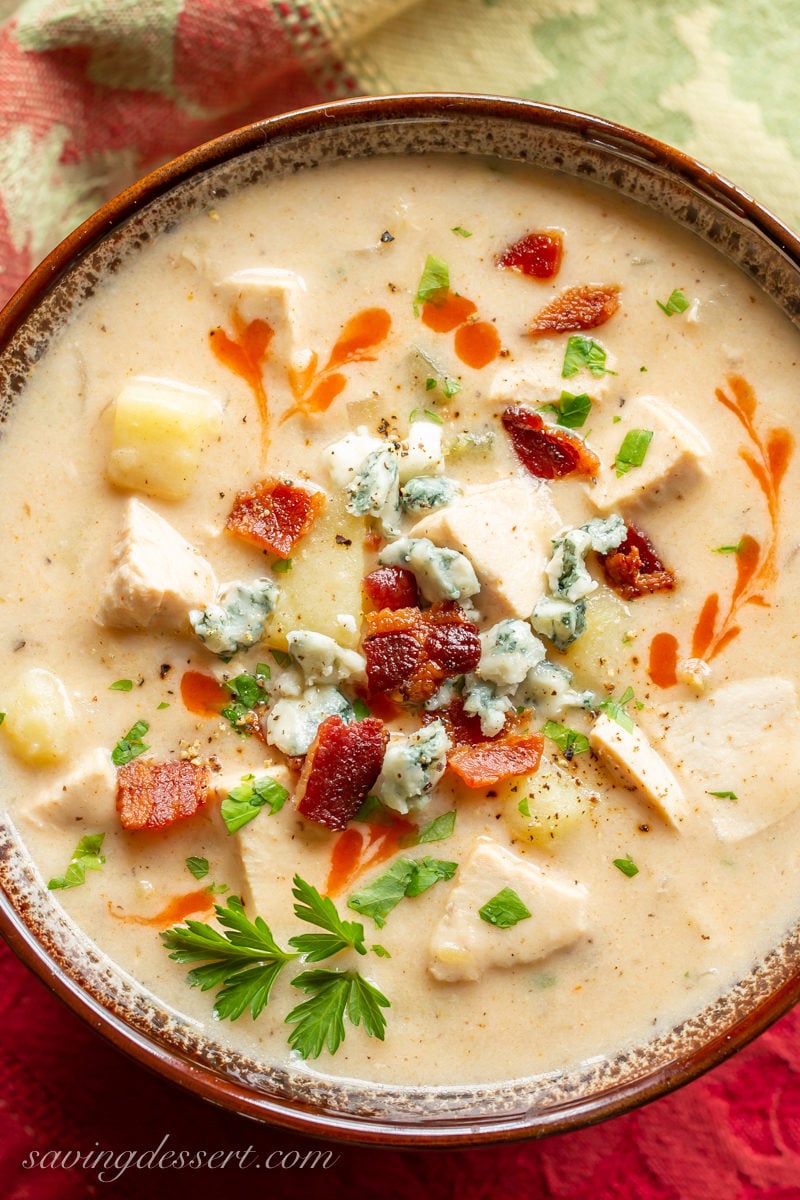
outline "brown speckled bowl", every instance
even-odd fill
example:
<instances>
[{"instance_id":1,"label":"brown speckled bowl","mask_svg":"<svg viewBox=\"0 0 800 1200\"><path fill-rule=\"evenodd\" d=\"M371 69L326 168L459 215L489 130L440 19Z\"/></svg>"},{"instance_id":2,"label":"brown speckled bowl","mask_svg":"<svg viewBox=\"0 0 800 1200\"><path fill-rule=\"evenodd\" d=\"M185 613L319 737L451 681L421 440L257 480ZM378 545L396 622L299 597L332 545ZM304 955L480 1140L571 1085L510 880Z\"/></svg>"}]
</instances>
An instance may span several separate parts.
<instances>
[{"instance_id":1,"label":"brown speckled bowl","mask_svg":"<svg viewBox=\"0 0 800 1200\"><path fill-rule=\"evenodd\" d=\"M153 236L186 213L248 183L350 155L465 153L528 162L613 189L660 213L714 245L800 324L800 240L748 196L688 157L649 138L594 117L522 101L445 94L345 101L265 121L214 141L168 164L106 205L52 253L0 314L0 432L23 388L30 366L44 353L53 334L107 274L121 269ZM266 1066L229 1053L168 1011L89 943L55 902L32 867L13 826L0 823L0 928L14 950L62 999L117 1046L178 1084L227 1108L304 1133L367 1143L443 1146L498 1141L564 1131L623 1112L684 1083L723 1060L783 1014L800 996L800 921L752 972L719 1000L671 1032L612 1060L598 1060L563 1073L490 1085L409 1089L325 1079Z\"/></svg>"}]
</instances>

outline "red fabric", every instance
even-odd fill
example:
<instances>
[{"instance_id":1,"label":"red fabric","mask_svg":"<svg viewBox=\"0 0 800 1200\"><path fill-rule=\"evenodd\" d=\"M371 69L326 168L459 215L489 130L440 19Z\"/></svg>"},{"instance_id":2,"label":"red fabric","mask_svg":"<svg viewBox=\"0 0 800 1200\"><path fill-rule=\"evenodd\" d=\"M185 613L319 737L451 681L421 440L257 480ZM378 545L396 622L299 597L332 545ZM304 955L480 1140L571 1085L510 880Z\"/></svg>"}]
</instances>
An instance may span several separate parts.
<instances>
[{"instance_id":1,"label":"red fabric","mask_svg":"<svg viewBox=\"0 0 800 1200\"><path fill-rule=\"evenodd\" d=\"M0 1195L5 1200L80 1200L94 1196L171 1198L182 1188L196 1200L267 1196L275 1200L347 1200L378 1196L385 1200L418 1195L465 1200L717 1200L796 1200L800 1195L800 1016L794 1011L735 1058L689 1086L634 1113L576 1133L507 1146L445 1151L382 1150L330 1146L339 1159L328 1169L253 1169L234 1166L178 1171L129 1168L114 1182L101 1182L91 1170L23 1168L32 1151L60 1150L142 1152L157 1148L167 1133L171 1150L252 1150L263 1162L271 1151L326 1149L328 1145L262 1126L184 1095L114 1050L49 994L4 947L0 946Z\"/></svg>"}]
</instances>

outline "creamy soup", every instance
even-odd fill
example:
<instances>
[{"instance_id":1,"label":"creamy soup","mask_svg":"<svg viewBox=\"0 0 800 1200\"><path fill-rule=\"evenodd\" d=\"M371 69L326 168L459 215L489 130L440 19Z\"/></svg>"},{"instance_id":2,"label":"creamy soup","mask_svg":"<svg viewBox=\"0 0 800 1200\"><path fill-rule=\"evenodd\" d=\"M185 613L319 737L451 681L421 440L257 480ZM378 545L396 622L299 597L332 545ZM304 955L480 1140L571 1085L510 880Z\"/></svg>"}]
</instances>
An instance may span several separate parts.
<instances>
[{"instance_id":1,"label":"creamy soup","mask_svg":"<svg viewBox=\"0 0 800 1200\"><path fill-rule=\"evenodd\" d=\"M706 247L632 204L556 176L487 162L434 158L346 162L244 189L160 235L89 299L38 364L0 442L4 519L0 564L1 798L53 897L100 948L186 1020L265 1064L401 1085L481 1082L558 1071L667 1031L743 977L798 917L795 863L800 848L797 590L796 332L753 285ZM261 918L250 930L251 958L235 958L231 926Z\"/></svg>"}]
</instances>

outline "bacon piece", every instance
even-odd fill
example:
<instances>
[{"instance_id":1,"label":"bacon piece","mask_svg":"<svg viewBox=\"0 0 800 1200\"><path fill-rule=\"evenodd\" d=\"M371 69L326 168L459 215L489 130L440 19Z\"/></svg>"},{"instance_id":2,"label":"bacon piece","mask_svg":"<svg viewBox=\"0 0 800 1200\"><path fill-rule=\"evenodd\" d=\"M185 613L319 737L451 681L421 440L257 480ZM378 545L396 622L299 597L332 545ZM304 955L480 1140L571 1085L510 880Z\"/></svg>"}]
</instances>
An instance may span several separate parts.
<instances>
[{"instance_id":1,"label":"bacon piece","mask_svg":"<svg viewBox=\"0 0 800 1200\"><path fill-rule=\"evenodd\" d=\"M547 280L555 277L560 269L563 255L563 234L557 230L531 232L505 249L496 261L498 267L517 271L529 277L542 280Z\"/></svg>"},{"instance_id":2,"label":"bacon piece","mask_svg":"<svg viewBox=\"0 0 800 1200\"><path fill-rule=\"evenodd\" d=\"M295 794L294 804L302 816L331 830L342 830L358 811L379 775L389 735L380 719L370 718L346 724L337 714L325 719L319 726L316 737L306 756Z\"/></svg>"},{"instance_id":3,"label":"bacon piece","mask_svg":"<svg viewBox=\"0 0 800 1200\"><path fill-rule=\"evenodd\" d=\"M178 820L192 816L208 801L209 768L183 760L153 761L140 758L118 768L116 806L122 827L129 830L150 830L166 828Z\"/></svg>"},{"instance_id":4,"label":"bacon piece","mask_svg":"<svg viewBox=\"0 0 800 1200\"><path fill-rule=\"evenodd\" d=\"M419 606L419 596L416 580L412 572L398 566L381 566L372 571L364 578L362 587L365 595L374 608L394 610Z\"/></svg>"},{"instance_id":5,"label":"bacon piece","mask_svg":"<svg viewBox=\"0 0 800 1200\"><path fill-rule=\"evenodd\" d=\"M600 557L607 581L611 587L628 601L650 593L672 590L675 585L675 573L666 568L647 535L634 526L628 524L626 539L613 551Z\"/></svg>"},{"instance_id":6,"label":"bacon piece","mask_svg":"<svg viewBox=\"0 0 800 1200\"><path fill-rule=\"evenodd\" d=\"M573 473L594 477L600 469L600 461L583 440L559 428L547 425L537 413L523 406L513 405L506 408L502 417L502 423L509 435L516 454L524 466L537 478L546 479L562 478Z\"/></svg>"},{"instance_id":7,"label":"bacon piece","mask_svg":"<svg viewBox=\"0 0 800 1200\"><path fill-rule=\"evenodd\" d=\"M534 772L538 768L542 752L544 738L539 734L505 735L495 740L482 742L476 745L465 745L457 747L448 757L448 766L460 777L467 787L477 789L491 786L507 778Z\"/></svg>"},{"instance_id":8,"label":"bacon piece","mask_svg":"<svg viewBox=\"0 0 800 1200\"><path fill-rule=\"evenodd\" d=\"M429 698L446 678L474 670L480 658L480 642L477 627L467 620L461 607L453 602L440 602L423 612L419 608L411 607L395 610L385 609L367 615L367 634L362 648L367 662L367 679L370 693L397 693L401 699L419 702Z\"/></svg>"},{"instance_id":9,"label":"bacon piece","mask_svg":"<svg viewBox=\"0 0 800 1200\"><path fill-rule=\"evenodd\" d=\"M615 286L604 287L589 285L580 285L565 290L539 311L529 326L529 333L533 336L546 335L553 332L563 332L584 331L605 324L619 309L619 287Z\"/></svg>"},{"instance_id":10,"label":"bacon piece","mask_svg":"<svg viewBox=\"0 0 800 1200\"><path fill-rule=\"evenodd\" d=\"M479 715L464 713L463 702L458 698L442 708L435 711L423 711L422 716L422 722L424 726L436 720L441 720L453 746L472 746L488 741L482 732Z\"/></svg>"},{"instance_id":11,"label":"bacon piece","mask_svg":"<svg viewBox=\"0 0 800 1200\"><path fill-rule=\"evenodd\" d=\"M225 526L236 537L266 549L281 559L287 559L300 539L307 534L324 505L324 493L310 491L292 484L273 479L266 479L250 490L237 495Z\"/></svg>"}]
</instances>

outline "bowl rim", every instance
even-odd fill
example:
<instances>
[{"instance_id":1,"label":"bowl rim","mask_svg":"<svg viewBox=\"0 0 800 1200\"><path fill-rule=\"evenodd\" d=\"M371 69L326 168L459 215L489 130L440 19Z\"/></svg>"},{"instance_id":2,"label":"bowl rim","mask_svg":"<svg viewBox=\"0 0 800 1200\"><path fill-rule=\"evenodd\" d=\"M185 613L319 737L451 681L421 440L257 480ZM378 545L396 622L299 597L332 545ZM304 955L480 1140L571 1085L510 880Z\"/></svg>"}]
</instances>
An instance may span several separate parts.
<instances>
[{"instance_id":1,"label":"bowl rim","mask_svg":"<svg viewBox=\"0 0 800 1200\"><path fill-rule=\"evenodd\" d=\"M248 153L300 135L321 132L327 127L367 126L380 122L429 122L463 115L505 120L567 132L632 163L662 171L711 204L754 229L800 272L800 237L748 193L681 150L612 121L561 106L481 93L421 92L336 100L269 117L229 132L184 153L146 175L107 202L60 242L31 273L0 312L0 349L6 346L66 273L102 241L142 209L182 183ZM27 924L4 888L0 885L0 933L14 953L70 1009L132 1059L194 1095L226 1109L301 1134L361 1145L451 1148L509 1141L571 1131L614 1117L679 1088L725 1060L778 1020L800 999L800 965L788 979L696 1050L648 1075L583 1102L579 1100L556 1110L504 1120L468 1117L397 1122L324 1110L293 1098L274 1098L227 1077L150 1037L118 1017L60 967Z\"/></svg>"}]
</instances>

